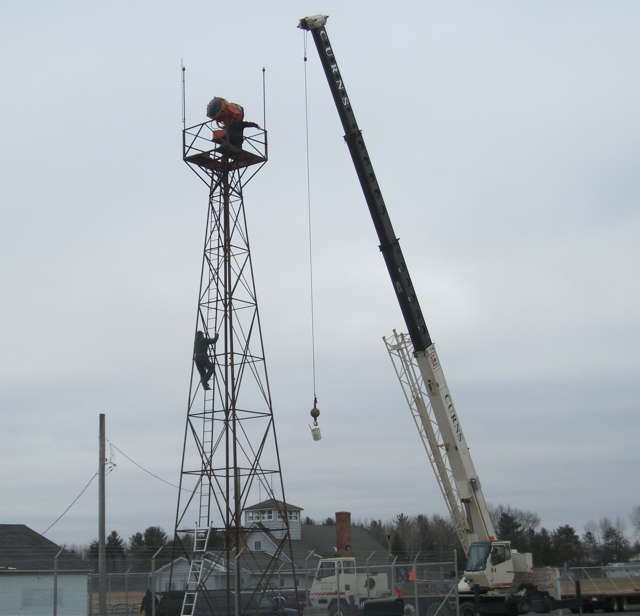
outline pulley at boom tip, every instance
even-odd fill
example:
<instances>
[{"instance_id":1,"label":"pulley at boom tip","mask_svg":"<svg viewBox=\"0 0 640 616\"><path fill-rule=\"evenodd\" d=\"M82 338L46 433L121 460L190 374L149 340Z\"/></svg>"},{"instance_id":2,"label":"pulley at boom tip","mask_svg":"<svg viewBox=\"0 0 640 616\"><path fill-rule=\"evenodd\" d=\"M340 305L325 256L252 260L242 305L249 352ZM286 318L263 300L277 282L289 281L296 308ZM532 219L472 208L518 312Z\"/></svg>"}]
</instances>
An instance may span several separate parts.
<instances>
[{"instance_id":1,"label":"pulley at boom tip","mask_svg":"<svg viewBox=\"0 0 640 616\"><path fill-rule=\"evenodd\" d=\"M318 14L320 15L309 16L299 19L298 29L299 28L306 30L311 30L323 27L326 23L328 19L328 15L322 15Z\"/></svg>"}]
</instances>

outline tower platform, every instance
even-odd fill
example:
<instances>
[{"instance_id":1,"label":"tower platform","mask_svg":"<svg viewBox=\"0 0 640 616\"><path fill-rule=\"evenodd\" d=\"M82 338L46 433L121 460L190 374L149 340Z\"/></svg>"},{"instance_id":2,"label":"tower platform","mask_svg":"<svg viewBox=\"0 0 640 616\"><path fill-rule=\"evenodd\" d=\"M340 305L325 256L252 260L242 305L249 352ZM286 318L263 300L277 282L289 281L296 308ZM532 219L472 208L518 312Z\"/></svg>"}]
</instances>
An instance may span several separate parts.
<instances>
[{"instance_id":1,"label":"tower platform","mask_svg":"<svg viewBox=\"0 0 640 616\"><path fill-rule=\"evenodd\" d=\"M227 143L213 141L214 123L210 121L192 126L183 130L183 160L191 166L195 171L209 175L223 173L263 164L267 161L267 134L265 130L259 129L252 131L247 130L244 139L242 149Z\"/></svg>"},{"instance_id":2,"label":"tower platform","mask_svg":"<svg viewBox=\"0 0 640 616\"><path fill-rule=\"evenodd\" d=\"M185 162L197 165L218 172L242 168L266 162L266 158L255 153L229 145L222 144L212 150L195 153L184 157Z\"/></svg>"}]
</instances>

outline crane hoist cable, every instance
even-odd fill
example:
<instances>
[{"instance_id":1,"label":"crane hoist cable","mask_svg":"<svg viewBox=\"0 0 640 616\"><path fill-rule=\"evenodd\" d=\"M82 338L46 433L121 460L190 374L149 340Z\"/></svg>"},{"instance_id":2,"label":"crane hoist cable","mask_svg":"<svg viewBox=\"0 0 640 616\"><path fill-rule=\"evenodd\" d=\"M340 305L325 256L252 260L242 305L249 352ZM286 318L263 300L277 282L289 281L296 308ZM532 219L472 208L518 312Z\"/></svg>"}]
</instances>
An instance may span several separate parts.
<instances>
[{"instance_id":1,"label":"crane hoist cable","mask_svg":"<svg viewBox=\"0 0 640 616\"><path fill-rule=\"evenodd\" d=\"M316 361L315 322L313 263L311 190L310 175L310 151L309 128L308 84L307 63L308 58L307 51L308 32L303 32L303 49L304 83L305 126L306 174L307 202L308 234L309 260L310 300L311 343L312 357L312 373L314 402L310 413L315 426L311 428L314 439L319 440L320 433L318 426L318 419L320 412L317 406L317 384Z\"/></svg>"}]
</instances>

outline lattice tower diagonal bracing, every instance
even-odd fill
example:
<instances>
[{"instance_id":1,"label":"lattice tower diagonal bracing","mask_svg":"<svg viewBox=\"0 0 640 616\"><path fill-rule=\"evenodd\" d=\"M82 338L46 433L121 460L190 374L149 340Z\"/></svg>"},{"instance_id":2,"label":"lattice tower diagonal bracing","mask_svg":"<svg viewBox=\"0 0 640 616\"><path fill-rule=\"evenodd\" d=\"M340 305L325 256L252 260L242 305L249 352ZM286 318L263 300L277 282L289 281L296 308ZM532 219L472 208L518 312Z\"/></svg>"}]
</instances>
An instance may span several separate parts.
<instances>
[{"instance_id":1,"label":"lattice tower diagonal bracing","mask_svg":"<svg viewBox=\"0 0 640 616\"><path fill-rule=\"evenodd\" d=\"M242 149L213 143L211 121L185 129L183 135L183 159L208 188L209 196L197 311L196 329L212 340L218 332L217 343L208 347L213 372L206 391L193 362L190 382L175 530L188 556L189 570L181 613L185 616L195 615L201 601L212 601L207 581L215 570L217 577L223 571L226 578L223 591L217 592L216 601L224 598L222 613L237 614L262 602L271 577L285 560L295 582L289 525L254 278L243 193L247 184L267 161L267 138L265 130L257 130L246 136ZM277 544L275 553L268 558L261 554L261 568L251 564L252 554L245 545L247 529L243 527L244 507L272 498L278 504L281 526L269 529ZM248 564L251 576L242 574ZM220 604L216 603L216 615L221 613Z\"/></svg>"}]
</instances>

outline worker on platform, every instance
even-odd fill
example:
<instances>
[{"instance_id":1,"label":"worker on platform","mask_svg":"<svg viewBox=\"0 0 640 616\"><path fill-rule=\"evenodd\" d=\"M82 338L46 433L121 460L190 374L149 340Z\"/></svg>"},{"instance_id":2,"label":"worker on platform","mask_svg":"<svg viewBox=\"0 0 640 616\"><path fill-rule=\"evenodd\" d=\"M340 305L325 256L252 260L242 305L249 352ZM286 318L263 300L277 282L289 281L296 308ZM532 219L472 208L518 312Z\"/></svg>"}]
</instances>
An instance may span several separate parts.
<instances>
[{"instance_id":1,"label":"worker on platform","mask_svg":"<svg viewBox=\"0 0 640 616\"><path fill-rule=\"evenodd\" d=\"M208 348L217 342L219 335L216 331L213 338L208 338L203 332L198 330L196 333L194 345L194 360L201 379L202 386L206 390L210 390L209 382L214 370L214 366L209 357Z\"/></svg>"},{"instance_id":2,"label":"worker on platform","mask_svg":"<svg viewBox=\"0 0 640 616\"><path fill-rule=\"evenodd\" d=\"M233 146L241 149L244 137L243 133L245 128L255 128L260 129L260 126L254 122L248 122L243 120L241 121L236 121L231 123L227 129L227 138L229 143Z\"/></svg>"},{"instance_id":3,"label":"worker on platform","mask_svg":"<svg viewBox=\"0 0 640 616\"><path fill-rule=\"evenodd\" d=\"M211 119L215 121L219 128L213 132L213 141L222 144L228 144L236 148L241 149L244 136L243 133L245 128L254 128L261 129L257 123L244 121L244 110L242 106L228 101L221 97L214 97L209 103L207 107L207 116Z\"/></svg>"}]
</instances>

